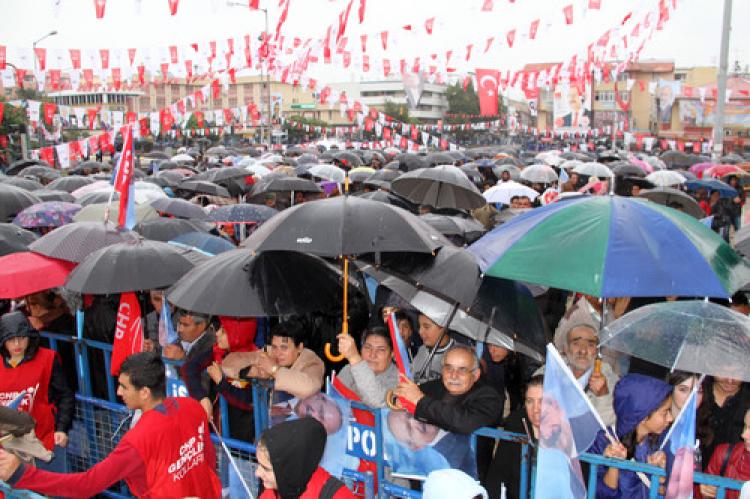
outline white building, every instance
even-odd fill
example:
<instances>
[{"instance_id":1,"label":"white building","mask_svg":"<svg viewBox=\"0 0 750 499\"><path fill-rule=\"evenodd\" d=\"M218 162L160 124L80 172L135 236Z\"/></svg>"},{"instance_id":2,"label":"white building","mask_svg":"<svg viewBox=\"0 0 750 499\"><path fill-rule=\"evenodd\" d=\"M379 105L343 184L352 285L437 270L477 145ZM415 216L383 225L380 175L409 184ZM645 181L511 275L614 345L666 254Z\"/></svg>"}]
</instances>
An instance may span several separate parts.
<instances>
[{"instance_id":1,"label":"white building","mask_svg":"<svg viewBox=\"0 0 750 499\"><path fill-rule=\"evenodd\" d=\"M355 100L367 105L382 110L388 101L398 105L408 106L405 88L402 79L397 80L367 81L339 83L334 83L329 86L340 91L345 91L350 101ZM436 121L442 119L448 110L447 86L425 82L419 103L416 109L409 109L408 113L410 117L426 121Z\"/></svg>"}]
</instances>

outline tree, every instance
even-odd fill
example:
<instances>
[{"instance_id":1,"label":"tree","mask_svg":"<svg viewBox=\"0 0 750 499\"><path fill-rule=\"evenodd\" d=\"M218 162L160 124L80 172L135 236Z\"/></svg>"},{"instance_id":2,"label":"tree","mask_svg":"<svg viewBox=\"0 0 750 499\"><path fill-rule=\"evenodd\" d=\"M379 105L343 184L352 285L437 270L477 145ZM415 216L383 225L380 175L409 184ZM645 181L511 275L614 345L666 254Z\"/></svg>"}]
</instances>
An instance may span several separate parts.
<instances>
[{"instance_id":1,"label":"tree","mask_svg":"<svg viewBox=\"0 0 750 499\"><path fill-rule=\"evenodd\" d=\"M409 109L407 104L400 104L390 101L386 101L384 105L383 113L388 116L400 122L414 124L418 123L418 120L409 117Z\"/></svg>"},{"instance_id":2,"label":"tree","mask_svg":"<svg viewBox=\"0 0 750 499\"><path fill-rule=\"evenodd\" d=\"M296 115L291 115L284 124L284 129L287 133L287 136L290 143L296 143L311 138L316 138L320 135L314 131L304 131L304 124L313 127L326 127L328 126L327 122L315 118Z\"/></svg>"},{"instance_id":3,"label":"tree","mask_svg":"<svg viewBox=\"0 0 750 499\"><path fill-rule=\"evenodd\" d=\"M447 122L467 122L466 116L473 115L478 115L480 111L478 97L471 82L467 86L466 90L464 90L461 82L457 82L447 88L446 95L448 102L450 115L455 115L447 118Z\"/></svg>"},{"instance_id":4,"label":"tree","mask_svg":"<svg viewBox=\"0 0 750 499\"><path fill-rule=\"evenodd\" d=\"M10 161L21 156L21 134L27 132L28 119L26 111L22 106L18 106L10 105L4 97L0 95L0 102L2 102L4 107L3 117L0 123L0 136L5 136L9 137L7 148L0 149L0 154L6 157Z\"/></svg>"}]
</instances>

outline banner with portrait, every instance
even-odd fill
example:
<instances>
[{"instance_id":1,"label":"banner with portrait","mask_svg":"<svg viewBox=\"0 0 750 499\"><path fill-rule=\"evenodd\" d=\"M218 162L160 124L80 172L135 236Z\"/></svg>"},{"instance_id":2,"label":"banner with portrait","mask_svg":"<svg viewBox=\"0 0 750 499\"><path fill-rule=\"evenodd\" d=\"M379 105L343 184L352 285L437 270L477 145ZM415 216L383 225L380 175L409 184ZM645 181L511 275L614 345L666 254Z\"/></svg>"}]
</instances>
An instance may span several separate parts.
<instances>
[{"instance_id":1,"label":"banner with portrait","mask_svg":"<svg viewBox=\"0 0 750 499\"><path fill-rule=\"evenodd\" d=\"M562 129L568 131L585 131L589 129L591 124L591 94L578 86L565 83L556 86L553 95L553 110L554 128L558 130Z\"/></svg>"},{"instance_id":2,"label":"banner with portrait","mask_svg":"<svg viewBox=\"0 0 750 499\"><path fill-rule=\"evenodd\" d=\"M679 112L680 120L683 125L699 127L711 127L715 126L716 114L716 101L707 100L703 103L699 100L680 99L679 104ZM728 126L750 127L750 105L730 102L725 104L724 124Z\"/></svg>"},{"instance_id":3,"label":"banner with portrait","mask_svg":"<svg viewBox=\"0 0 750 499\"><path fill-rule=\"evenodd\" d=\"M682 82L677 80L659 80L657 88L658 118L659 123L671 123L672 110L676 97L682 94Z\"/></svg>"}]
</instances>

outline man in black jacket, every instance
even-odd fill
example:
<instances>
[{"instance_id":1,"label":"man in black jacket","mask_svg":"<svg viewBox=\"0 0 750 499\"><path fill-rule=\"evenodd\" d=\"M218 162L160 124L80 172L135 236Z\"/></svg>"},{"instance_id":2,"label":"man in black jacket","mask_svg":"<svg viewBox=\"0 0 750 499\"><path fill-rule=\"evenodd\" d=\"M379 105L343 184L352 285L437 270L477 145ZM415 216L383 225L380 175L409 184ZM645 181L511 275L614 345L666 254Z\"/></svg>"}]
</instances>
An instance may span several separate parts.
<instances>
[{"instance_id":1,"label":"man in black jacket","mask_svg":"<svg viewBox=\"0 0 750 499\"><path fill-rule=\"evenodd\" d=\"M416 408L414 416L417 420L434 425L449 432L468 435L481 427L493 424L502 412L501 398L493 388L480 381L479 361L473 350L465 345L455 345L445 354L442 364L442 378L417 385L409 380L402 380L395 390L395 394L408 400L415 404Z\"/></svg>"}]
</instances>

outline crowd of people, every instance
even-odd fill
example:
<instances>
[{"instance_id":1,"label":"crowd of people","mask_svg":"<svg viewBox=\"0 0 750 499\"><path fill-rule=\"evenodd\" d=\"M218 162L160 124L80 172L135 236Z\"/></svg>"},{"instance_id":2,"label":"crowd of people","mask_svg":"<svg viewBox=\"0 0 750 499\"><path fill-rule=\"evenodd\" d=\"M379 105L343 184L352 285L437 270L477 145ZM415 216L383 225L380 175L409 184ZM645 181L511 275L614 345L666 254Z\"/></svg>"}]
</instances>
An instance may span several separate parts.
<instances>
[{"instance_id":1,"label":"crowd of people","mask_svg":"<svg viewBox=\"0 0 750 499\"><path fill-rule=\"evenodd\" d=\"M131 355L122 365L117 379L117 401L142 414L108 457L85 473L65 475L62 462L74 417L79 368L77 352L60 344L55 352L39 332L75 335L74 310L84 308L83 338L113 344L119 300L118 294L75 296L62 287L4 301L0 327L0 395L4 406L21 399L18 408L34 417L36 438L56 457L48 462L0 450L0 477L12 486L54 495L90 496L124 479L133 494L143 497L220 497L221 487L216 471L216 452L209 436L213 426L226 427L231 438L257 445L257 472L264 497L354 497L345 484L319 466L326 440L341 427L341 413L330 409L323 398L326 376L336 371L335 378L370 408L392 407L394 397L414 407L412 420L396 423L405 413L393 409L388 421L397 440L413 450L429 444L450 446L443 434L470 435L481 427L498 427L524 435L534 447L540 438L545 368L540 362L503 346L473 342L381 285L376 293L352 295L348 318L351 334L342 334L336 310L269 318L214 316L187 309L163 314L168 289L141 290L144 320L143 352ZM144 166L153 182L209 211L231 200L182 190L165 172L188 177L211 166L248 168L247 178L229 180L246 200L280 210L324 196L381 194L413 211L477 221L489 230L554 199L575 195L603 195L612 192L637 197L648 181L636 176L602 178L565 171L565 161L597 160L593 153L549 153L535 158L510 149L502 152L407 154L396 151L325 151L290 148L286 154L247 158L227 154L223 160L201 158L175 169L159 169L160 159ZM672 456L660 447L661 440L700 378L698 373L676 372L599 347L601 326L643 305L668 299L600 298L557 289L546 289L534 298L548 334L604 423L614 429L618 442L601 435L588 452L670 468ZM736 479L750 481L750 385L740 380L708 376L699 389L696 436L700 441L696 469ZM447 163L459 167L480 191L516 182L534 191L510 196L507 203L489 203L475 210L438 208L409 201L391 190L391 182L405 171ZM465 488L474 495L518 497L521 479L521 443L479 437L472 456L444 451L451 468L465 469L464 461L474 462L481 489ZM730 196L703 186L690 192L707 216L714 215L713 228L730 238L740 227L744 201L743 174L728 176L737 194ZM595 497L648 497L648 487L635 472L599 466ZM265 179L252 169L285 172L271 175L311 178L322 186L318 193L264 192ZM251 380L259 380L270 388L270 429L256 435ZM309 173L310 168L328 161L343 169L372 168L367 177L353 177L351 187ZM92 396L107 400L107 375L100 354L88 352ZM386 323L393 312L414 378L401 374L394 360L396 347ZM541 163L568 180L526 181L520 174L530 163ZM236 245L248 228L226 221L210 227L214 235ZM668 166L656 158L600 151L600 156L622 164L635 159L657 170ZM190 397L167 397L166 374L181 379ZM324 340L335 340L346 362L333 364L323 353ZM725 305L746 315L750 310L747 297L740 291ZM463 247L481 235L446 233L452 242ZM424 496L447 497L441 489L427 480ZM716 487L696 486L696 496L715 497ZM219 412L219 396L228 401L228 419ZM89 168L86 173L106 176L104 166ZM179 368L165 367L162 358L179 363ZM173 328L178 339L168 338Z\"/></svg>"}]
</instances>

